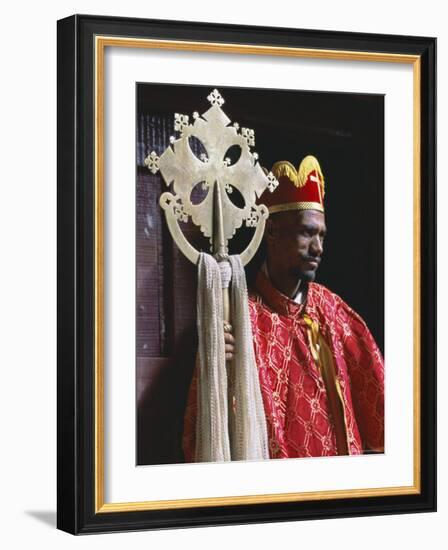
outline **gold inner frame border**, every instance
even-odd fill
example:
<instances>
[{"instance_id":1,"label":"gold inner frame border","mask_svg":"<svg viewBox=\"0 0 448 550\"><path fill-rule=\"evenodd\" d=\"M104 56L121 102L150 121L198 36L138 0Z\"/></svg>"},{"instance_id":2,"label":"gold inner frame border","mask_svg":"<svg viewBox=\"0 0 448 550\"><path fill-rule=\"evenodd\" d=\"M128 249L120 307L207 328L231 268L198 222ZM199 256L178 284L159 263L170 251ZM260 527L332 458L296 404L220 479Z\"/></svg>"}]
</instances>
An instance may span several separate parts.
<instances>
[{"instance_id":1,"label":"gold inner frame border","mask_svg":"<svg viewBox=\"0 0 448 550\"><path fill-rule=\"evenodd\" d=\"M94 369L95 373L95 430L95 458L94 462L95 492L95 513L122 512L252 504L307 501L421 494L421 430L420 419L421 399L420 376L421 367L420 360L421 337L420 332L421 297L420 293L421 223L420 215L421 119L421 58L416 55L268 46L259 45L130 38L111 36L96 36L94 41L95 77L95 249L95 339ZM104 502L104 202L104 59L106 47L140 48L190 51L295 57L322 59L411 64L413 68L413 246L414 258L413 277L414 318L413 329L413 401L414 405L413 432L413 456L414 460L413 485L408 486L337 490L294 493L283 493L206 498L110 503Z\"/></svg>"}]
</instances>

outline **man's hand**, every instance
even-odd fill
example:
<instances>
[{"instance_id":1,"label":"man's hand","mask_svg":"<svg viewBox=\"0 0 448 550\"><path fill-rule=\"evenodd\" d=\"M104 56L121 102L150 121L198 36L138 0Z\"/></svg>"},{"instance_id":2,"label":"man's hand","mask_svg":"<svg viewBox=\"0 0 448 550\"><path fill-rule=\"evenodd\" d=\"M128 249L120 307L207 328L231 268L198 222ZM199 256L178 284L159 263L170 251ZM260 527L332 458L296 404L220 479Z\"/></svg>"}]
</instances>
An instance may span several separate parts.
<instances>
[{"instance_id":1,"label":"man's hand","mask_svg":"<svg viewBox=\"0 0 448 550\"><path fill-rule=\"evenodd\" d=\"M234 359L235 347L234 349L235 340L232 333L232 327L229 322L224 321L224 328L225 350L225 355L226 361L230 361Z\"/></svg>"}]
</instances>

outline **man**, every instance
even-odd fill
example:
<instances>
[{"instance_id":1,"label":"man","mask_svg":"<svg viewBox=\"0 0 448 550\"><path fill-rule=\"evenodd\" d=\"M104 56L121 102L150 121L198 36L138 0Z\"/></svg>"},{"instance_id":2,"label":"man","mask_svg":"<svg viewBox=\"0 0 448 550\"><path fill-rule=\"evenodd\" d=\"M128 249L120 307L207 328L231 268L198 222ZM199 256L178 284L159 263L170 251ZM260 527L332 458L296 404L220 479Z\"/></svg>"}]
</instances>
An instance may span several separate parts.
<instances>
[{"instance_id":1,"label":"man","mask_svg":"<svg viewBox=\"0 0 448 550\"><path fill-rule=\"evenodd\" d=\"M274 193L263 195L259 201L267 205L270 213L265 232L266 260L259 272L249 298L249 305L254 347L266 420L270 458L287 458L361 454L367 452L384 452L384 368L382 356L364 321L338 296L314 281L321 258L326 231L324 212L324 179L317 158L308 155L297 170L287 160L276 163L272 170L280 183ZM184 448L187 462L194 460L194 430L195 402L193 382L185 419ZM233 337L228 332L225 337L229 359L233 354Z\"/></svg>"}]
</instances>

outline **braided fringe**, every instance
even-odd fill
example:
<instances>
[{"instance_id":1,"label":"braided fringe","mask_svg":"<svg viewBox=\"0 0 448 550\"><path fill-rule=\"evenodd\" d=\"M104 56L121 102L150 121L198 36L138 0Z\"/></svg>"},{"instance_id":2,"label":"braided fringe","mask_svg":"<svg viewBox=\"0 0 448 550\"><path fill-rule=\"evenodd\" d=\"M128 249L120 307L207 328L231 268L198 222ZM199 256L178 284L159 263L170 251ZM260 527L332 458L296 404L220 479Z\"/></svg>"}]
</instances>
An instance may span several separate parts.
<instances>
[{"instance_id":1,"label":"braided fringe","mask_svg":"<svg viewBox=\"0 0 448 550\"><path fill-rule=\"evenodd\" d=\"M231 317L234 328L235 346L234 360L230 366L232 385L228 388L224 345L222 291L220 270L217 263L210 255L201 253L198 266L198 299L197 303L199 346L198 353L199 368L198 389L198 409L196 429L196 461L213 462L236 460L260 460L269 458L266 422L254 353L248 305L247 290L244 271L239 255L230 257L230 263L232 268Z\"/></svg>"},{"instance_id":2,"label":"braided fringe","mask_svg":"<svg viewBox=\"0 0 448 550\"><path fill-rule=\"evenodd\" d=\"M231 307L231 317L233 321L235 342L235 353L233 362L235 407L235 418L233 431L231 435L233 460L260 460L269 458L266 421L254 351L252 332L249 313L247 289L244 269L239 256L231 256L230 261L232 268Z\"/></svg>"},{"instance_id":3,"label":"braided fringe","mask_svg":"<svg viewBox=\"0 0 448 550\"><path fill-rule=\"evenodd\" d=\"M196 431L196 462L216 462L227 461L231 460L228 429L227 378L225 359L225 348L223 326L223 306L220 270L216 261L211 255L201 253L198 265L197 321L198 329L198 354L199 366L198 389L198 403Z\"/></svg>"}]
</instances>

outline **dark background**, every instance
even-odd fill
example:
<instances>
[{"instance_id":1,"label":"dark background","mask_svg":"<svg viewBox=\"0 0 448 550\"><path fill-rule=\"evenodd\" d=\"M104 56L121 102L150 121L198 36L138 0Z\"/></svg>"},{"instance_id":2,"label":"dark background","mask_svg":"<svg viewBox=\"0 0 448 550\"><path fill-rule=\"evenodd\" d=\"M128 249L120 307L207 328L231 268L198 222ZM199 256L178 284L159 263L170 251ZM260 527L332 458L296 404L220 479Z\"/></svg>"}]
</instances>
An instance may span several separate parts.
<instances>
[{"instance_id":1,"label":"dark background","mask_svg":"<svg viewBox=\"0 0 448 550\"><path fill-rule=\"evenodd\" d=\"M381 349L384 341L384 99L381 95L217 87L225 100L222 108L231 121L255 130L255 150L259 155L259 162L269 170L276 161L287 160L297 167L304 156L311 153L318 158L325 178L325 212L328 231L323 258L316 280L338 294L363 317ZM196 343L195 321L196 293L195 267L184 258L173 243L165 224L158 201L160 194L168 189L159 174L152 175L144 165L144 159L153 149L160 155L169 144L169 136L174 134L174 112L188 114L191 122L193 111L203 113L211 106L206 97L217 86L190 86L138 83L137 88L137 225L136 229L137 381L137 464L182 463L181 441L183 412L193 366ZM206 247L206 242L190 223L181 226L195 246ZM241 230L232 244L231 252L238 252L250 236L247 230ZM260 260L256 257L247 270L249 284Z\"/></svg>"}]
</instances>

